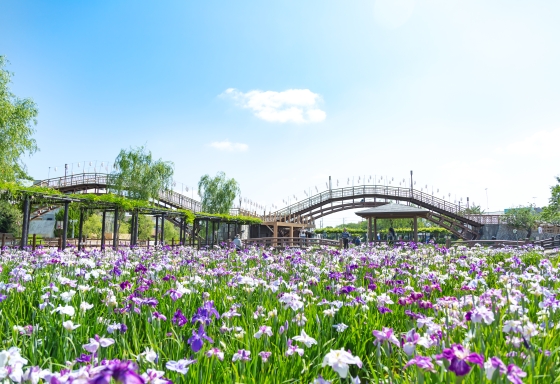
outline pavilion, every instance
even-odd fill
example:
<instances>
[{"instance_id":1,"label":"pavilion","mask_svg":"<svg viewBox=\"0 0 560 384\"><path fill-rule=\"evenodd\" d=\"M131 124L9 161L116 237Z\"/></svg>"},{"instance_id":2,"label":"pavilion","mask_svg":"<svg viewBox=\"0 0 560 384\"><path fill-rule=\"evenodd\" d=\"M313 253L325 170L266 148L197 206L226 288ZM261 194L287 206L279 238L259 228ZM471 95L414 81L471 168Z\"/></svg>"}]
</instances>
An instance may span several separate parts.
<instances>
[{"instance_id":1,"label":"pavilion","mask_svg":"<svg viewBox=\"0 0 560 384\"><path fill-rule=\"evenodd\" d=\"M372 235L372 218L373 220L373 231L377 237L377 219L413 219L414 222L413 227L414 234L413 239L416 243L418 240L418 233L417 218L426 218L429 212L427 209L405 205L390 203L357 212L355 213L357 215L368 220L368 241L371 242L374 238Z\"/></svg>"}]
</instances>

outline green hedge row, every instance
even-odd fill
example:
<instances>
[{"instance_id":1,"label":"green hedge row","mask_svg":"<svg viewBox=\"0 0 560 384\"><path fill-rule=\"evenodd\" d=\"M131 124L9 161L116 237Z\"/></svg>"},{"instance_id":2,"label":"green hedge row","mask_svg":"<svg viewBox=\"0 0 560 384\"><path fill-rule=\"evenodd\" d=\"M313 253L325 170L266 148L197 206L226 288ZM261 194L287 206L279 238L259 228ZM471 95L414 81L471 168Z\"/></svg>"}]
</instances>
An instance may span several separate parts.
<instances>
[{"instance_id":1,"label":"green hedge row","mask_svg":"<svg viewBox=\"0 0 560 384\"><path fill-rule=\"evenodd\" d=\"M450 232L444 228L438 227L418 227L418 233L427 233L440 235L441 234L449 234ZM313 230L315 233L322 234L341 234L344 230L341 228L321 228ZM348 229L348 232L352 235L363 235L367 233L367 228L366 230L358 229ZM394 229L397 234L402 233L408 233L413 231L409 228L396 228ZM388 229L387 229L377 231L381 234L388 234Z\"/></svg>"}]
</instances>

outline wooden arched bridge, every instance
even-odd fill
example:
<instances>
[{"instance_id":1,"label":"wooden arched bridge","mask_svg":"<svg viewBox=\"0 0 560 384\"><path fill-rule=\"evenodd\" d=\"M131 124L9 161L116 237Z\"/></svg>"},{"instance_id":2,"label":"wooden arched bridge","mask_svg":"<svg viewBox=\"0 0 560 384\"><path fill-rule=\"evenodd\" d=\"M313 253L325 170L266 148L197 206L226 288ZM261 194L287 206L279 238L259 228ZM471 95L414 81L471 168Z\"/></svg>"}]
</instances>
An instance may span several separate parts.
<instances>
[{"instance_id":1,"label":"wooden arched bridge","mask_svg":"<svg viewBox=\"0 0 560 384\"><path fill-rule=\"evenodd\" d=\"M386 204L393 201L403 202L428 209L429 213L427 219L438 225L447 229L460 238L472 240L480 236L481 228L486 222L485 215L466 215L466 208L414 189L379 185L360 185L362 186L347 187L328 190L305 199L263 217L264 222L297 222L310 223L321 217L344 210L368 207L374 207Z\"/></svg>"},{"instance_id":2,"label":"wooden arched bridge","mask_svg":"<svg viewBox=\"0 0 560 384\"><path fill-rule=\"evenodd\" d=\"M266 225L274 223L290 225L296 223L312 225L316 219L334 213L350 209L379 206L391 202L397 201L429 209L428 219L438 225L447 229L459 237L468 240L480 238L481 229L484 224L490 224L487 220L487 215L472 215L466 214L466 208L414 189L379 185L363 185L358 186L332 189L322 192L272 213L265 213L260 215L254 212L242 211L242 214L255 216L261 218ZM62 192L75 193L83 192L96 193L107 193L111 175L100 173L82 173L40 181L35 184L56 189ZM187 209L195 213L201 212L202 208L200 202L174 191L162 192L155 203L161 207ZM49 211L49 206L44 208Z\"/></svg>"}]
</instances>

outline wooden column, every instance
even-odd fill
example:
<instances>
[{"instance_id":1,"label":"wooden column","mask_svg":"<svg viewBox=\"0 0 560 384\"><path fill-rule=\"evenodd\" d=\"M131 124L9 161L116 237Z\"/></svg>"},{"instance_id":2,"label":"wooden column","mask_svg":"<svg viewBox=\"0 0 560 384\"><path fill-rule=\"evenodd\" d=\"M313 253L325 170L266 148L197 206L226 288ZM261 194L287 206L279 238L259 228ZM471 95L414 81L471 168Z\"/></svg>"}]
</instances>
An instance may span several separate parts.
<instances>
[{"instance_id":1,"label":"wooden column","mask_svg":"<svg viewBox=\"0 0 560 384\"><path fill-rule=\"evenodd\" d=\"M155 238L154 245L157 246L158 242L159 223L159 218L160 217L156 216L155 231Z\"/></svg>"},{"instance_id":2,"label":"wooden column","mask_svg":"<svg viewBox=\"0 0 560 384\"><path fill-rule=\"evenodd\" d=\"M105 247L105 228L106 212L105 209L102 213L102 220L101 239L101 249L102 251Z\"/></svg>"},{"instance_id":3,"label":"wooden column","mask_svg":"<svg viewBox=\"0 0 560 384\"><path fill-rule=\"evenodd\" d=\"M417 217L414 217L414 221L413 228L414 229L413 240L414 242L418 242L418 234L417 221Z\"/></svg>"},{"instance_id":4,"label":"wooden column","mask_svg":"<svg viewBox=\"0 0 560 384\"><path fill-rule=\"evenodd\" d=\"M372 232L372 217L368 217L367 234L368 232L367 238L367 242L370 243L373 241Z\"/></svg>"},{"instance_id":5,"label":"wooden column","mask_svg":"<svg viewBox=\"0 0 560 384\"><path fill-rule=\"evenodd\" d=\"M374 222L373 228L374 234L374 243L378 242L377 241L377 218L374 218L373 222Z\"/></svg>"},{"instance_id":6,"label":"wooden column","mask_svg":"<svg viewBox=\"0 0 560 384\"><path fill-rule=\"evenodd\" d=\"M30 204L30 200L29 196L26 196L23 203L23 213L22 234L20 248L23 249L27 246L28 238L28 226L29 218Z\"/></svg>"},{"instance_id":7,"label":"wooden column","mask_svg":"<svg viewBox=\"0 0 560 384\"><path fill-rule=\"evenodd\" d=\"M162 246L165 245L165 239L164 234L165 236L165 214L162 215L161 224L161 244Z\"/></svg>"},{"instance_id":8,"label":"wooden column","mask_svg":"<svg viewBox=\"0 0 560 384\"><path fill-rule=\"evenodd\" d=\"M294 228L293 225L289 227L290 246L293 246L294 229Z\"/></svg>"},{"instance_id":9,"label":"wooden column","mask_svg":"<svg viewBox=\"0 0 560 384\"><path fill-rule=\"evenodd\" d=\"M80 209L79 222L79 231L78 236L79 234L78 243L78 249L79 251L82 250L83 244L82 238L83 232L83 222L84 214L83 209Z\"/></svg>"},{"instance_id":10,"label":"wooden column","mask_svg":"<svg viewBox=\"0 0 560 384\"><path fill-rule=\"evenodd\" d=\"M65 200L64 207L63 227L62 240L61 248L63 251L66 247L67 240L68 220L69 202Z\"/></svg>"},{"instance_id":11,"label":"wooden column","mask_svg":"<svg viewBox=\"0 0 560 384\"><path fill-rule=\"evenodd\" d=\"M274 222L273 229L273 238L276 239L278 236L278 222ZM274 240L272 245L274 246L277 245L277 241L278 240Z\"/></svg>"},{"instance_id":12,"label":"wooden column","mask_svg":"<svg viewBox=\"0 0 560 384\"><path fill-rule=\"evenodd\" d=\"M114 214L113 229L113 248L115 251L118 250L118 208L115 208Z\"/></svg>"}]
</instances>

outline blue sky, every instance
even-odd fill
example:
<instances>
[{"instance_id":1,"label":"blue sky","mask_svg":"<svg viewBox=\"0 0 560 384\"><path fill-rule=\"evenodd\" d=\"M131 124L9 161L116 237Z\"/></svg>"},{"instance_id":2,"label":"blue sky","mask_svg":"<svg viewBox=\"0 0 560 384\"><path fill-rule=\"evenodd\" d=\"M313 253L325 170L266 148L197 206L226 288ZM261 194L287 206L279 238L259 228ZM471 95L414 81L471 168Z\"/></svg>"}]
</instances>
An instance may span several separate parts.
<instances>
[{"instance_id":1,"label":"blue sky","mask_svg":"<svg viewBox=\"0 0 560 384\"><path fill-rule=\"evenodd\" d=\"M243 196L263 205L283 205L288 196L303 198L310 188L323 190L329 174L343 186L352 177L376 175L402 180L413 168L418 185L432 186L453 199L464 197L493 211L524 203L545 204L560 165L560 71L560 3L556 2L415 0L339 1L159 1L50 1L4 1L0 7L0 54L7 56L14 74L12 90L21 97L33 97L40 109L36 138L42 151L24 161L35 178L58 175L65 163L112 161L122 147L145 145L157 156L174 162L178 188L194 187L202 174L223 171L240 182ZM328 220L354 219L348 211Z\"/></svg>"}]
</instances>

